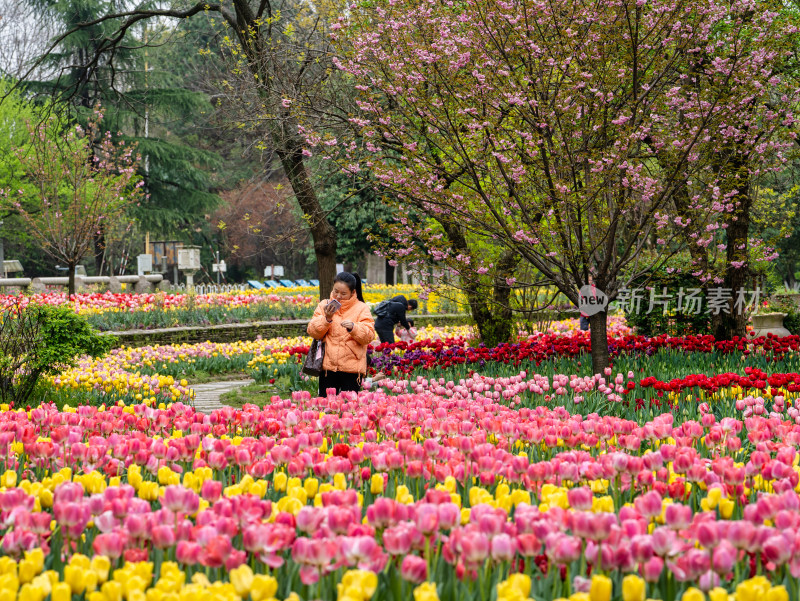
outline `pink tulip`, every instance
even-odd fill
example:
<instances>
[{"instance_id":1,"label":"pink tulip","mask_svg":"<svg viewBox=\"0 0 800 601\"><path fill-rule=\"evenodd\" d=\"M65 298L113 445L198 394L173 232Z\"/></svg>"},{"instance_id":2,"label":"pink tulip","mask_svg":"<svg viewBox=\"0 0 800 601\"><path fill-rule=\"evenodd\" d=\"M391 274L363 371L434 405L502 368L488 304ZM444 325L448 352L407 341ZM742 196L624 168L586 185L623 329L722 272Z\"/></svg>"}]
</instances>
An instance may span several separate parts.
<instances>
[{"instance_id":1,"label":"pink tulip","mask_svg":"<svg viewBox=\"0 0 800 601\"><path fill-rule=\"evenodd\" d=\"M92 546L96 554L103 555L112 559L117 559L123 554L126 543L126 536L123 532L117 531L112 533L107 533L101 534L95 537Z\"/></svg>"},{"instance_id":2,"label":"pink tulip","mask_svg":"<svg viewBox=\"0 0 800 601\"><path fill-rule=\"evenodd\" d=\"M647 582L657 582L659 579L663 570L664 564L664 560L659 557L653 557L641 566L642 576Z\"/></svg>"},{"instance_id":3,"label":"pink tulip","mask_svg":"<svg viewBox=\"0 0 800 601\"><path fill-rule=\"evenodd\" d=\"M460 522L461 514L459 507L454 503L448 501L438 505L438 511L439 527L443 530L450 530L457 526Z\"/></svg>"},{"instance_id":4,"label":"pink tulip","mask_svg":"<svg viewBox=\"0 0 800 601\"><path fill-rule=\"evenodd\" d=\"M751 522L747 521L733 521L728 524L726 536L735 548L740 549L749 549L754 539L756 532L755 528Z\"/></svg>"},{"instance_id":5,"label":"pink tulip","mask_svg":"<svg viewBox=\"0 0 800 601\"><path fill-rule=\"evenodd\" d=\"M580 540L576 537L555 533L548 536L545 542L546 550L547 554L556 564L563 565L571 563L580 557L581 547Z\"/></svg>"},{"instance_id":6,"label":"pink tulip","mask_svg":"<svg viewBox=\"0 0 800 601\"><path fill-rule=\"evenodd\" d=\"M462 560L469 566L477 566L483 563L489 555L490 549L490 540L485 534L475 531L465 531L460 537L459 542Z\"/></svg>"},{"instance_id":7,"label":"pink tulip","mask_svg":"<svg viewBox=\"0 0 800 601\"><path fill-rule=\"evenodd\" d=\"M401 566L401 575L404 580L417 584L424 582L427 578L427 562L422 558L415 555L406 555L403 559Z\"/></svg>"},{"instance_id":8,"label":"pink tulip","mask_svg":"<svg viewBox=\"0 0 800 601\"><path fill-rule=\"evenodd\" d=\"M667 504L665 511L665 524L670 528L674 530L681 530L687 528L691 522L692 512L690 507L677 503Z\"/></svg>"},{"instance_id":9,"label":"pink tulip","mask_svg":"<svg viewBox=\"0 0 800 601\"><path fill-rule=\"evenodd\" d=\"M734 546L727 540L723 539L719 543L713 550L712 559L712 566L714 571L723 576L730 573L738 557L738 552Z\"/></svg>"},{"instance_id":10,"label":"pink tulip","mask_svg":"<svg viewBox=\"0 0 800 601\"><path fill-rule=\"evenodd\" d=\"M576 511L587 511L591 509L592 505L593 495L591 489L585 486L583 487L577 487L568 490L567 495L569 505Z\"/></svg>"},{"instance_id":11,"label":"pink tulip","mask_svg":"<svg viewBox=\"0 0 800 601\"><path fill-rule=\"evenodd\" d=\"M508 562L512 560L516 551L515 540L507 534L502 533L495 536L491 539L491 549L490 553L493 560L499 562Z\"/></svg>"},{"instance_id":12,"label":"pink tulip","mask_svg":"<svg viewBox=\"0 0 800 601\"><path fill-rule=\"evenodd\" d=\"M157 525L151 531L151 539L155 548L164 549L175 545L176 539L173 527L164 525Z\"/></svg>"},{"instance_id":13,"label":"pink tulip","mask_svg":"<svg viewBox=\"0 0 800 601\"><path fill-rule=\"evenodd\" d=\"M791 558L792 552L792 547L790 542L784 536L776 535L768 538L762 545L763 555L766 560L780 566L787 562Z\"/></svg>"},{"instance_id":14,"label":"pink tulip","mask_svg":"<svg viewBox=\"0 0 800 601\"><path fill-rule=\"evenodd\" d=\"M383 534L383 541L386 551L391 555L406 555L410 552L413 541L413 532L420 538L421 534L415 528L406 523L402 523L387 529Z\"/></svg>"},{"instance_id":15,"label":"pink tulip","mask_svg":"<svg viewBox=\"0 0 800 601\"><path fill-rule=\"evenodd\" d=\"M661 514L662 506L662 500L661 495L657 492L652 490L635 499L634 504L641 515L648 519L652 519Z\"/></svg>"},{"instance_id":16,"label":"pink tulip","mask_svg":"<svg viewBox=\"0 0 800 601\"><path fill-rule=\"evenodd\" d=\"M439 525L439 513L438 506L428 503L421 503L416 506L415 524L417 528L423 535L428 536L438 531Z\"/></svg>"}]
</instances>

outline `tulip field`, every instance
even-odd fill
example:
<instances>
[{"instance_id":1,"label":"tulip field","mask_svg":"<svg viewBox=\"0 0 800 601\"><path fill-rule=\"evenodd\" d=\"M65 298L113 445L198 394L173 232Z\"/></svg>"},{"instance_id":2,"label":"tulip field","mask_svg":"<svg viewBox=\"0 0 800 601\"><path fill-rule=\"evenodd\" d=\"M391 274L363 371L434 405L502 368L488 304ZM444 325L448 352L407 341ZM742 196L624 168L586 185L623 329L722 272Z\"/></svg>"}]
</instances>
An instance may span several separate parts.
<instances>
[{"instance_id":1,"label":"tulip field","mask_svg":"<svg viewBox=\"0 0 800 601\"><path fill-rule=\"evenodd\" d=\"M591 376L587 335L566 321L497 348L481 347L469 327L423 329L415 342L373 346L370 372L387 376L362 392L320 397L299 368L310 341L306 338L118 349L51 378L49 402L33 407L0 407L0 601L234 601L309 600L520 601L528 600L621 601L779 601L800 599L800 338L718 342L709 336L640 338L618 321L610 330L613 368ZM295 390L270 397L263 406L224 407L206 416L193 409L190 380L197 374L248 373L263 383L282 378Z\"/></svg>"},{"instance_id":2,"label":"tulip field","mask_svg":"<svg viewBox=\"0 0 800 601\"><path fill-rule=\"evenodd\" d=\"M318 288L304 287L282 290L252 290L203 294L171 293L160 292L143 294L100 292L75 294L68 299L66 293L55 292L25 296L0 295L0 308L29 304L70 305L79 315L84 315L93 327L101 331L120 331L134 329L149 329L178 326L222 324L255 321L268 321L294 319L310 319L318 302ZM420 286L412 285L387 286L383 285L365 286L365 301L375 304L399 294L420 299L419 313L458 313L464 311L465 305L435 293L425 294Z\"/></svg>"}]
</instances>

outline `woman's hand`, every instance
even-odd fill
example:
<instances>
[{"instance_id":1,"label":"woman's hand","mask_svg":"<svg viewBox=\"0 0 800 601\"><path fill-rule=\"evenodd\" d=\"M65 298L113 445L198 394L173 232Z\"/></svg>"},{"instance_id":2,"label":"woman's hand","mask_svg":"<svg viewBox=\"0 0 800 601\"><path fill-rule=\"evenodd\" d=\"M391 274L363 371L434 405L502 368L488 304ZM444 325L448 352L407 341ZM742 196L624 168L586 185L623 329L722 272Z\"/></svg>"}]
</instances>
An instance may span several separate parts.
<instances>
[{"instance_id":1,"label":"woman's hand","mask_svg":"<svg viewBox=\"0 0 800 601\"><path fill-rule=\"evenodd\" d=\"M351 321L342 321L341 324L344 328L348 330L348 332L352 332L352 331L354 327L354 323Z\"/></svg>"},{"instance_id":2,"label":"woman's hand","mask_svg":"<svg viewBox=\"0 0 800 601\"><path fill-rule=\"evenodd\" d=\"M333 304L329 301L323 309L326 319L330 322L338 309L337 305Z\"/></svg>"}]
</instances>

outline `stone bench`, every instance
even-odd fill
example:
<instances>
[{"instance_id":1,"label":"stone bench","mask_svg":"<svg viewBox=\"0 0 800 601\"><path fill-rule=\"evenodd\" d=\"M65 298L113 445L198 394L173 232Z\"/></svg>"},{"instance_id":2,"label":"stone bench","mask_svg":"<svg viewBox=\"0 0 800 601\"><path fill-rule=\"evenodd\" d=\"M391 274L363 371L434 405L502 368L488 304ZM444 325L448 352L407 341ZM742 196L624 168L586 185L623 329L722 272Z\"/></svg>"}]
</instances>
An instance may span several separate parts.
<instances>
[{"instance_id":1,"label":"stone bench","mask_svg":"<svg viewBox=\"0 0 800 601\"><path fill-rule=\"evenodd\" d=\"M118 293L122 292L122 284L133 284L133 291L136 293L149 293L153 292L156 286L161 290L165 289L166 282L161 274L140 275L131 275L111 276L109 284L109 290L113 293Z\"/></svg>"},{"instance_id":2,"label":"stone bench","mask_svg":"<svg viewBox=\"0 0 800 601\"><path fill-rule=\"evenodd\" d=\"M0 289L11 288L17 288L16 292L22 292L23 289L28 288L31 284L31 278L0 278Z\"/></svg>"},{"instance_id":3,"label":"stone bench","mask_svg":"<svg viewBox=\"0 0 800 601\"><path fill-rule=\"evenodd\" d=\"M152 293L157 286L160 290L169 289L169 282L166 282L161 274L153 274L144 276L134 275L106 276L75 276L75 292L83 291L87 285L107 285L109 290L113 293L122 293L122 284L132 285L132 291L136 293ZM33 292L42 293L46 292L48 286L68 287L69 277L60 277L39 277L32 280L25 278L9 278L0 281L14 282L4 285L11 286L29 286ZM28 281L24 285L16 282Z\"/></svg>"}]
</instances>

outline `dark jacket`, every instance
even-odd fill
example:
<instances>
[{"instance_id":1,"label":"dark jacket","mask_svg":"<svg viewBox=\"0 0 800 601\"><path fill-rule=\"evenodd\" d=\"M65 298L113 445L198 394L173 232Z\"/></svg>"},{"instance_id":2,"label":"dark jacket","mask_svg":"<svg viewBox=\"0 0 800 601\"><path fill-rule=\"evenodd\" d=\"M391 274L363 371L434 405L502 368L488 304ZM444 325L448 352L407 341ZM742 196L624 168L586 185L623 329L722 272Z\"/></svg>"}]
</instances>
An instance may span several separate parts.
<instances>
[{"instance_id":1,"label":"dark jacket","mask_svg":"<svg viewBox=\"0 0 800 601\"><path fill-rule=\"evenodd\" d=\"M407 330L411 327L406 318L406 313L408 306L408 301L403 295L399 295L391 299L387 308L387 314L382 317L377 317L375 321L376 327L379 327L380 325L387 326L391 323L391 327L399 323Z\"/></svg>"}]
</instances>

